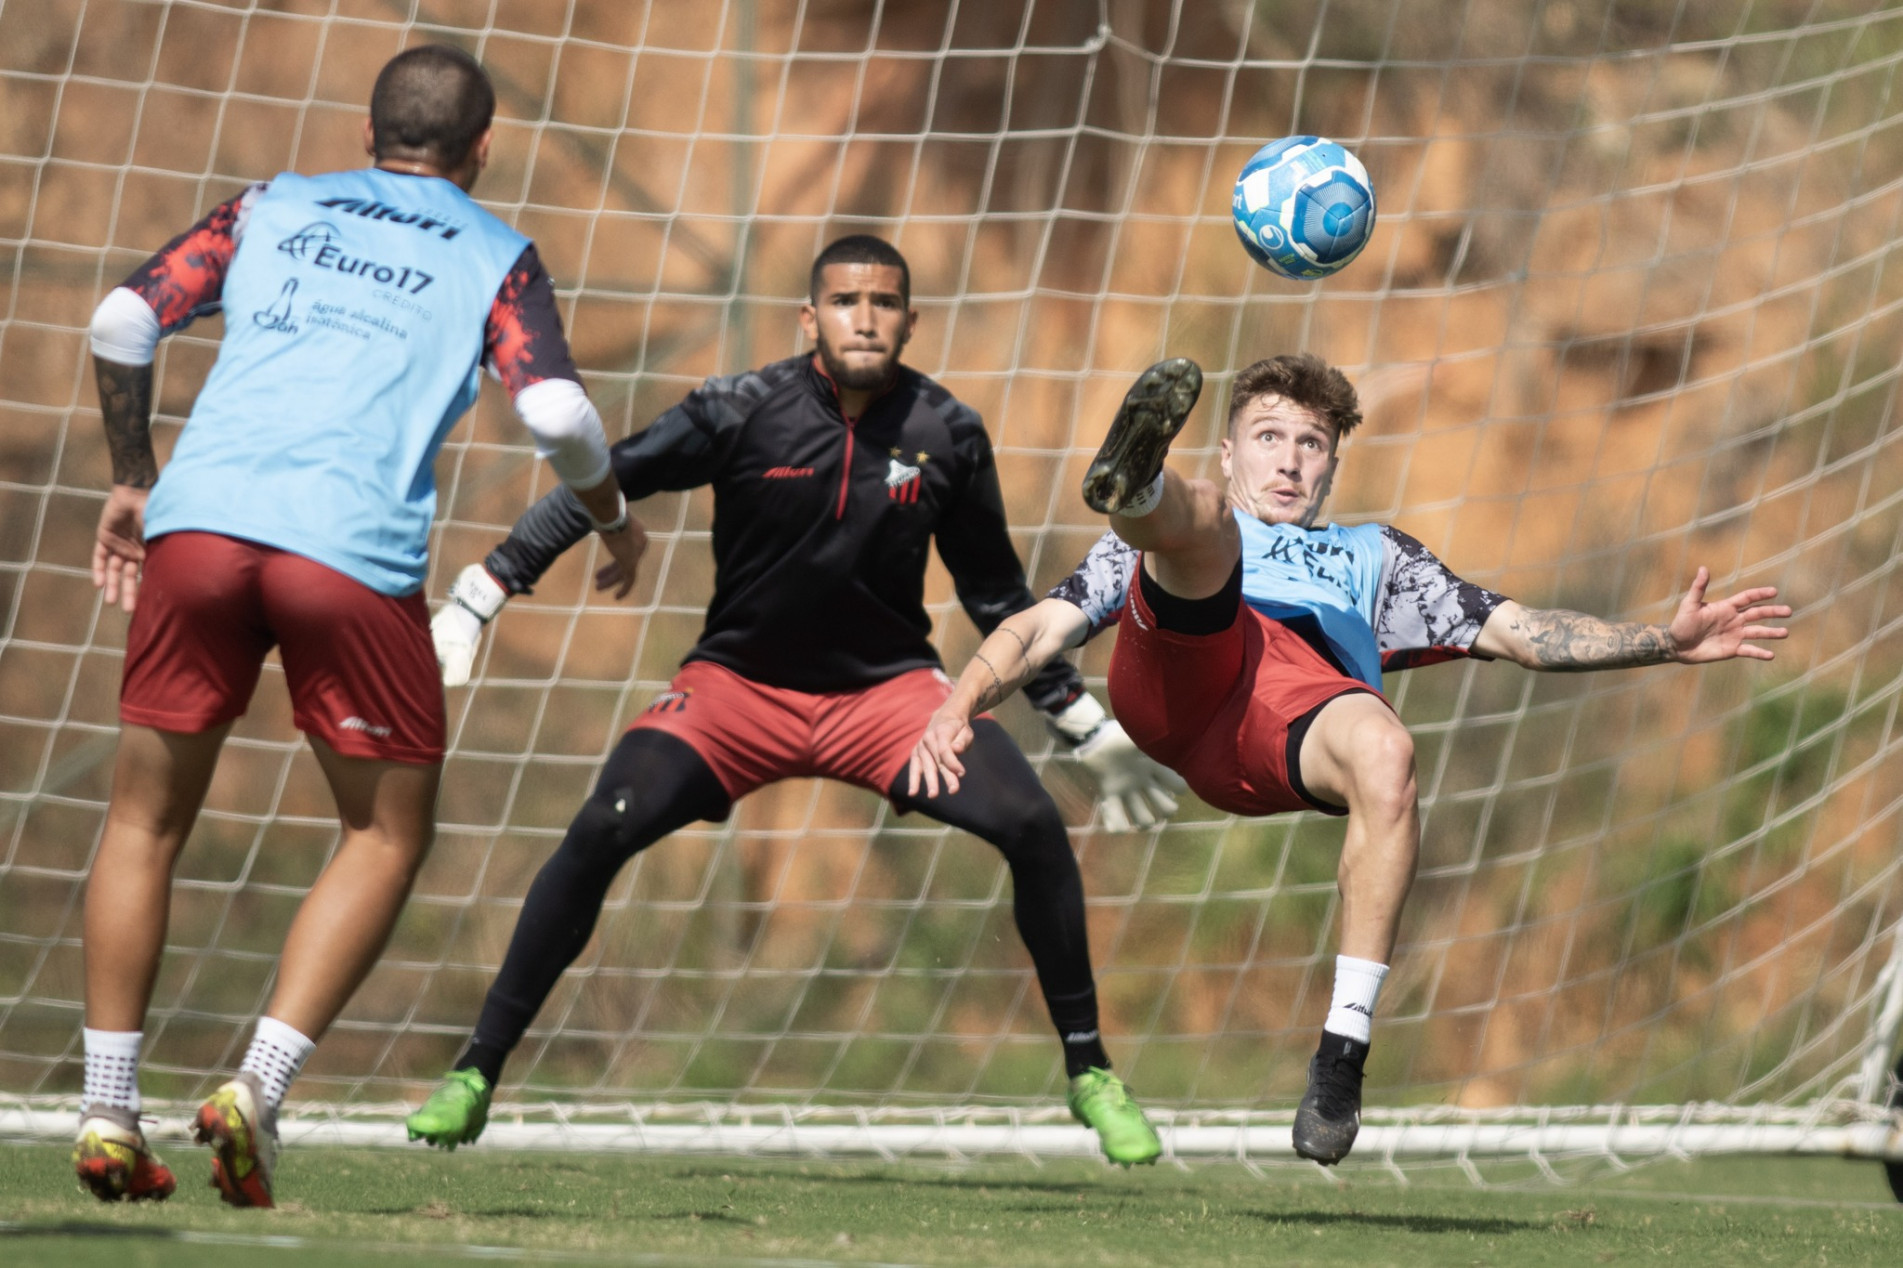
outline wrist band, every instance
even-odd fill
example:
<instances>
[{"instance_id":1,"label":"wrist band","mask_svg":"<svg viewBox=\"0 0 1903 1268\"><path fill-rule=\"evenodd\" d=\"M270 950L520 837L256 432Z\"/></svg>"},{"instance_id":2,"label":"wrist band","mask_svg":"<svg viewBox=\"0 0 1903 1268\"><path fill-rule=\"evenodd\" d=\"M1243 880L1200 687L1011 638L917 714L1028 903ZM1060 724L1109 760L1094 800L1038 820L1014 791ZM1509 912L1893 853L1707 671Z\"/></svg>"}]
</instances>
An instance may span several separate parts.
<instances>
[{"instance_id":1,"label":"wrist band","mask_svg":"<svg viewBox=\"0 0 1903 1268\"><path fill-rule=\"evenodd\" d=\"M618 512L614 518L606 522L598 520L583 506L584 511L596 531L602 533L615 533L627 529L630 519L629 505L625 496L617 487Z\"/></svg>"}]
</instances>

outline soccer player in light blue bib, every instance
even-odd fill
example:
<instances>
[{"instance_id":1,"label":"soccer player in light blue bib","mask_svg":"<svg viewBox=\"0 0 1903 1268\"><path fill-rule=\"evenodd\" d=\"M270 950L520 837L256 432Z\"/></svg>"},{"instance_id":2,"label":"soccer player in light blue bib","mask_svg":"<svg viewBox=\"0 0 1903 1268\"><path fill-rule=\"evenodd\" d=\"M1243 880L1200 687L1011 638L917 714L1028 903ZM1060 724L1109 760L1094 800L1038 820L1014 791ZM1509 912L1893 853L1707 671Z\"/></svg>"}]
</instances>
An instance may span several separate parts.
<instances>
[{"instance_id":1,"label":"soccer player in light blue bib","mask_svg":"<svg viewBox=\"0 0 1903 1268\"><path fill-rule=\"evenodd\" d=\"M1309 809L1348 816L1339 873L1342 912L1333 997L1291 1137L1298 1154L1327 1165L1346 1157L1355 1139L1374 1011L1418 855L1420 834L1412 738L1380 693L1383 673L1467 655L1557 671L1773 657L1753 641L1783 639L1787 630L1759 623L1791 615L1767 586L1708 603L1704 568L1668 624L1610 622L1578 612L1530 609L1456 576L1417 540L1389 525L1316 526L1343 440L1362 420L1356 393L1344 376L1312 355L1270 357L1238 372L1221 447L1225 483L1183 479L1162 467L1167 450L1198 397L1202 372L1186 358L1151 366L1130 391L1083 483L1086 502L1109 515L1111 528L1045 602L1007 619L981 646L913 754L913 777L928 782L964 775L959 758L972 716L993 706L1049 659L1116 624L1121 628L1110 669L1111 700L1132 741L1215 807L1246 816Z\"/></svg>"},{"instance_id":2,"label":"soccer player in light blue bib","mask_svg":"<svg viewBox=\"0 0 1903 1268\"><path fill-rule=\"evenodd\" d=\"M379 74L364 135L373 168L308 177L286 172L221 204L111 292L95 313L91 334L114 477L94 546L94 575L106 598L130 611L114 791L86 893L85 1093L73 1160L82 1183L103 1200L166 1198L176 1179L147 1145L138 1120L141 1035L164 943L173 864L194 822L231 723L245 711L267 652L279 648L298 726L306 733L338 803L342 839L293 921L269 1002L241 1067L196 1112L194 1135L213 1149L212 1180L229 1204L272 1206L277 1107L308 1055L378 958L430 843L444 741L444 706L421 588L435 497L433 462L448 431L474 401L484 364L499 376L556 474L572 489L630 586L643 543L610 472L601 421L581 388L534 245L468 197L488 154L495 93L480 65L457 49L427 45L398 55ZM217 308L226 316L220 355L162 474L149 441L153 350L160 337Z\"/></svg>"}]
</instances>

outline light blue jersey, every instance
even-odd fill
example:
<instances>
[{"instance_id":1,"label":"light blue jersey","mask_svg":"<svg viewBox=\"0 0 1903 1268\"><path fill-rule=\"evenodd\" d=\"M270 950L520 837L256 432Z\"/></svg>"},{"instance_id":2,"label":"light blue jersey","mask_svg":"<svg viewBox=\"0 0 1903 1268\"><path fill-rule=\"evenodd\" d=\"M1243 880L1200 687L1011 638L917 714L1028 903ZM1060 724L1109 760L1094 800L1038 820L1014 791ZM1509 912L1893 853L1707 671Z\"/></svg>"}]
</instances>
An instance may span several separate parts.
<instances>
[{"instance_id":1,"label":"light blue jersey","mask_svg":"<svg viewBox=\"0 0 1903 1268\"><path fill-rule=\"evenodd\" d=\"M1373 628L1386 554L1381 526L1373 524L1350 527L1303 528L1285 524L1272 525L1238 511L1234 516L1242 532L1243 600L1260 613L1306 635L1318 634L1350 677L1379 688L1381 684L1381 656Z\"/></svg>"},{"instance_id":2,"label":"light blue jersey","mask_svg":"<svg viewBox=\"0 0 1903 1268\"><path fill-rule=\"evenodd\" d=\"M1334 661L1346 675L1380 690L1383 673L1478 654L1472 649L1487 621L1505 597L1457 577L1416 539L1389 525L1309 528L1268 524L1240 512L1235 514L1242 536L1242 598L1251 608L1293 630ZM1072 573L1048 594L1080 608L1088 623L1087 639L1096 636L1118 622L1137 574L1139 553L1111 531L1104 534Z\"/></svg>"},{"instance_id":3,"label":"light blue jersey","mask_svg":"<svg viewBox=\"0 0 1903 1268\"><path fill-rule=\"evenodd\" d=\"M366 169L308 177L283 173L253 202L221 293L226 327L218 359L148 503L146 535L196 529L246 539L307 556L390 596L410 594L424 583L428 532L435 508L434 459L449 430L476 399L488 315L506 276L529 243L447 180Z\"/></svg>"}]
</instances>

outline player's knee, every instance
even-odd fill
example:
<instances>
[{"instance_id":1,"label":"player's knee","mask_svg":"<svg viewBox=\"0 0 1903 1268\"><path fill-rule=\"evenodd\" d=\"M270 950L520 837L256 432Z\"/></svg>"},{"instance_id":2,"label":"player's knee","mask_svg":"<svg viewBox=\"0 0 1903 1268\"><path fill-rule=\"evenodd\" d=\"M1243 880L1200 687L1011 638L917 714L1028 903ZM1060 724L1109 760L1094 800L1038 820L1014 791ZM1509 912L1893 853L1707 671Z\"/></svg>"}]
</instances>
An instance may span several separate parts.
<instances>
[{"instance_id":1,"label":"player's knee","mask_svg":"<svg viewBox=\"0 0 1903 1268\"><path fill-rule=\"evenodd\" d=\"M638 819L641 813L633 789L624 787L610 790L597 789L590 795L572 821L562 848L582 863L616 869L647 842L640 839Z\"/></svg>"},{"instance_id":2,"label":"player's knee","mask_svg":"<svg viewBox=\"0 0 1903 1268\"><path fill-rule=\"evenodd\" d=\"M1395 720L1371 720L1357 727L1354 739L1355 784L1364 808L1390 817L1412 812L1417 796L1414 743L1408 731Z\"/></svg>"},{"instance_id":3,"label":"player's knee","mask_svg":"<svg viewBox=\"0 0 1903 1268\"><path fill-rule=\"evenodd\" d=\"M1013 869L1062 870L1075 869L1075 860L1070 848L1067 829L1054 803L1044 797L1040 803L1024 806L1007 822L986 836L1006 857Z\"/></svg>"}]
</instances>

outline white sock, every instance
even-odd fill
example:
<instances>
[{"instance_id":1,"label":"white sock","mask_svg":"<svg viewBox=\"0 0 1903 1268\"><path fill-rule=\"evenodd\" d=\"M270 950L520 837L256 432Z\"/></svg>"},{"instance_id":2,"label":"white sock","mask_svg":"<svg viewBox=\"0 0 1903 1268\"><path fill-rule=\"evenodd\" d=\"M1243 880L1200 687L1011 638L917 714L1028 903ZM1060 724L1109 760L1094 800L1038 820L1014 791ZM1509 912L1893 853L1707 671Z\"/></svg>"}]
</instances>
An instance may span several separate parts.
<instances>
[{"instance_id":1,"label":"white sock","mask_svg":"<svg viewBox=\"0 0 1903 1268\"><path fill-rule=\"evenodd\" d=\"M1334 982L1332 1005L1324 1024L1324 1030L1366 1044L1371 1041L1371 1022L1381 985L1389 970L1387 965L1338 954Z\"/></svg>"},{"instance_id":2,"label":"white sock","mask_svg":"<svg viewBox=\"0 0 1903 1268\"><path fill-rule=\"evenodd\" d=\"M1160 505L1165 482L1163 473L1159 472L1154 481L1145 489L1134 496L1113 514L1128 518L1141 518L1151 513Z\"/></svg>"},{"instance_id":3,"label":"white sock","mask_svg":"<svg viewBox=\"0 0 1903 1268\"><path fill-rule=\"evenodd\" d=\"M102 1105L118 1107L136 1113L142 1108L137 1078L143 1036L141 1031L121 1032L83 1028L84 1064L83 1105Z\"/></svg>"},{"instance_id":4,"label":"white sock","mask_svg":"<svg viewBox=\"0 0 1903 1268\"><path fill-rule=\"evenodd\" d=\"M252 1073L259 1079L269 1110L276 1111L305 1061L314 1049L315 1042L281 1021L267 1016L259 1019L254 1038L240 1067L241 1071Z\"/></svg>"}]
</instances>

